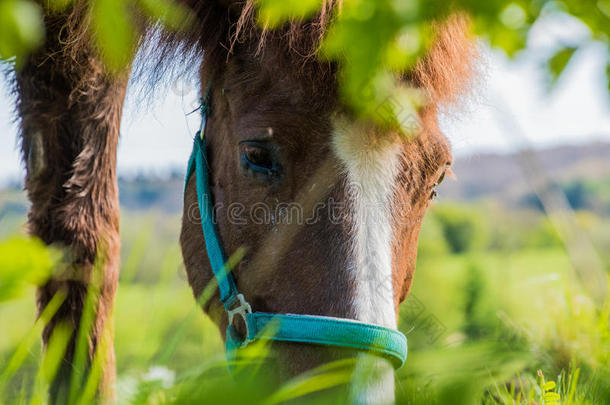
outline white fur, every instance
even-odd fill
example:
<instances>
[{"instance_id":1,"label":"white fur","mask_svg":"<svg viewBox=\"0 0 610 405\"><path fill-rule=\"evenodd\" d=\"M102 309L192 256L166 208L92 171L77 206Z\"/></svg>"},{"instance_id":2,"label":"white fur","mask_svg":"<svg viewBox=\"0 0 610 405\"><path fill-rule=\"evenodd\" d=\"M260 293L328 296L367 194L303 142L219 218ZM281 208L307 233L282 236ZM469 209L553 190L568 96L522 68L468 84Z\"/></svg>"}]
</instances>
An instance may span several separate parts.
<instances>
[{"instance_id":1,"label":"white fur","mask_svg":"<svg viewBox=\"0 0 610 405\"><path fill-rule=\"evenodd\" d=\"M360 362L356 368L353 381L351 387L351 396L355 405L384 405L393 404L395 399L394 372L392 367L387 361L374 356L364 354L360 356Z\"/></svg>"},{"instance_id":2,"label":"white fur","mask_svg":"<svg viewBox=\"0 0 610 405\"><path fill-rule=\"evenodd\" d=\"M374 134L372 129L357 125L347 126L340 125L335 129L333 144L335 153L345 167L348 198L354 209L353 250L354 265L352 269L356 286L356 293L352 300L357 320L396 329L396 319L392 278L392 250L391 201L399 168L401 150L399 140L390 135ZM393 370L386 361L380 361L383 370L379 370L382 376L359 392L356 403L388 403L393 401L394 395Z\"/></svg>"}]
</instances>

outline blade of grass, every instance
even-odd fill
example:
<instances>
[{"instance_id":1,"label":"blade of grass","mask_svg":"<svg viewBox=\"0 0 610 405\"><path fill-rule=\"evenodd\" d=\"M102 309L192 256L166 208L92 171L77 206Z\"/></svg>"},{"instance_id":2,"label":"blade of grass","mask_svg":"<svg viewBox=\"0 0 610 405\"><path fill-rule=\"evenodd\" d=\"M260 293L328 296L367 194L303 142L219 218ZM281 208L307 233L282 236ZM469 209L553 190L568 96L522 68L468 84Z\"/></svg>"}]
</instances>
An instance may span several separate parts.
<instances>
[{"instance_id":1,"label":"blade of grass","mask_svg":"<svg viewBox=\"0 0 610 405\"><path fill-rule=\"evenodd\" d=\"M110 328L109 323L107 322L102 332L102 336L96 347L96 351L92 363L91 370L88 375L86 383L81 396L76 403L79 405L85 405L93 403L103 374L107 359L108 348L112 338L112 334ZM106 393L99 393L103 396Z\"/></svg>"},{"instance_id":2,"label":"blade of grass","mask_svg":"<svg viewBox=\"0 0 610 405\"><path fill-rule=\"evenodd\" d=\"M0 397L2 397L6 385L23 363L31 349L39 337L43 329L53 317L66 298L66 292L59 290L53 297L44 309L32 328L28 332L16 349L0 376Z\"/></svg>"},{"instance_id":3,"label":"blade of grass","mask_svg":"<svg viewBox=\"0 0 610 405\"><path fill-rule=\"evenodd\" d=\"M87 293L83 307L77 334L72 372L70 377L69 404L73 404L77 402L79 390L85 381L85 375L88 371L89 361L88 359L89 355L90 335L94 324L99 301L101 282L105 265L104 260L97 259L91 272L91 280L87 289ZM97 257L102 258L106 256L98 253Z\"/></svg>"},{"instance_id":4,"label":"blade of grass","mask_svg":"<svg viewBox=\"0 0 610 405\"><path fill-rule=\"evenodd\" d=\"M184 338L191 319L198 313L199 309L205 305L211 298L218 288L218 283L214 277L203 290L197 300L198 306L194 308L189 312L181 323L178 329L164 349L159 355L158 360L160 364L166 364L175 351L180 341ZM243 258L245 254L245 249L239 248L231 255L227 261L227 271L231 271Z\"/></svg>"},{"instance_id":5,"label":"blade of grass","mask_svg":"<svg viewBox=\"0 0 610 405\"><path fill-rule=\"evenodd\" d=\"M322 365L291 380L281 387L264 402L265 405L273 405L281 403L301 397L305 395L350 383L356 359L344 359Z\"/></svg>"},{"instance_id":6,"label":"blade of grass","mask_svg":"<svg viewBox=\"0 0 610 405\"><path fill-rule=\"evenodd\" d=\"M154 228L153 218L151 216L146 222L136 237L128 256L123 265L121 270L120 279L120 283L132 282L137 273L138 267L146 253L146 250L150 243Z\"/></svg>"},{"instance_id":7,"label":"blade of grass","mask_svg":"<svg viewBox=\"0 0 610 405\"><path fill-rule=\"evenodd\" d=\"M60 323L55 326L51 337L39 366L36 378L34 393L30 401L30 405L43 404L49 385L54 378L58 371L62 360L64 356L71 337L71 327L65 323Z\"/></svg>"}]
</instances>

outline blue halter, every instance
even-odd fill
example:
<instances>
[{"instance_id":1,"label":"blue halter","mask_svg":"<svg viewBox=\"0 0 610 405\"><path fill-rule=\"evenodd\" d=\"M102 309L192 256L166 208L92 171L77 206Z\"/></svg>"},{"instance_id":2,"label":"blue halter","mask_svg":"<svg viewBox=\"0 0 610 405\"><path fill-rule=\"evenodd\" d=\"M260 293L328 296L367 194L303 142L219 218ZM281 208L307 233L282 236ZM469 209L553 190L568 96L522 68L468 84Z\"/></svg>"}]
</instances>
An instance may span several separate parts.
<instances>
[{"instance_id":1,"label":"blue halter","mask_svg":"<svg viewBox=\"0 0 610 405\"><path fill-rule=\"evenodd\" d=\"M219 287L220 297L228 316L228 325L226 333L226 348L228 357L233 358L235 350L257 339L266 339L276 341L292 342L355 349L384 357L390 360L397 370L403 365L407 356L407 339L400 331L380 326L347 319L313 315L264 313L260 312L253 312L251 306L239 292L223 251L213 218L214 214L209 183L205 134L206 119L209 113L209 87L201 109L202 121L201 129L195 137L193 149L189 161L186 179L187 183L192 174L196 173L196 187L198 203L206 248L211 267ZM242 318L246 327L246 334L242 338L237 332L233 324L236 314ZM262 333L269 326L272 333Z\"/></svg>"}]
</instances>

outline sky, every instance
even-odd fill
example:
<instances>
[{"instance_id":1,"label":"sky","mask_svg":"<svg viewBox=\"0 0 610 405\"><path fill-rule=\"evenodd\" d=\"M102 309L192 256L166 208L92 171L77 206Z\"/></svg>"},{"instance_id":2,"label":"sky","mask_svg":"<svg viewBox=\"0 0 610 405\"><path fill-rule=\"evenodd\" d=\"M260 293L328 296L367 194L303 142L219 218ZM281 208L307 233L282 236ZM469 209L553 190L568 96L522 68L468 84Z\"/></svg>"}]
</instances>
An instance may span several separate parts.
<instances>
[{"instance_id":1,"label":"sky","mask_svg":"<svg viewBox=\"0 0 610 405\"><path fill-rule=\"evenodd\" d=\"M546 147L559 144L572 144L598 140L610 141L610 104L604 75L607 49L603 44L592 43L576 53L557 85L550 91L542 65L545 56L551 54L559 42L569 43L589 36L588 29L567 16L555 16L551 20L538 22L531 32L527 50L511 61L499 51L491 50L483 45L482 74L474 96L457 109L441 116L441 127L452 143L454 155L458 157L473 156L486 152L508 153L523 145L524 139L534 147ZM118 155L118 175L128 176L139 173L151 173L162 175L172 169L183 170L191 151L192 139L199 122L197 114L190 114L198 105L198 93L195 81L191 78L182 78L170 83L166 91L158 92L155 101L145 104L133 94L137 84L131 86L125 106ZM17 127L14 121L13 106L4 77L0 77L0 185L23 178L23 169L18 150ZM512 118L522 130L522 134L509 134L498 122L507 117Z\"/></svg>"}]
</instances>

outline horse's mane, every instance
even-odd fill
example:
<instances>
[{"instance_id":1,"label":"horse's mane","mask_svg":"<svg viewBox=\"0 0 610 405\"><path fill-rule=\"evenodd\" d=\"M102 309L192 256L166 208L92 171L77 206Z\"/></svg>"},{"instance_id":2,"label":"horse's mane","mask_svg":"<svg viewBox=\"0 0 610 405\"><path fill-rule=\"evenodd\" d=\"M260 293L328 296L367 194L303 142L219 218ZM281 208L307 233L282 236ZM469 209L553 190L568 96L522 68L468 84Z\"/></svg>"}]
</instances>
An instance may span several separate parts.
<instances>
[{"instance_id":1,"label":"horse's mane","mask_svg":"<svg viewBox=\"0 0 610 405\"><path fill-rule=\"evenodd\" d=\"M146 77L146 81L152 84L160 83L160 79L180 75L193 67L199 68L203 59L205 70L212 76L213 70L221 68L238 47L248 45L254 56L262 56L268 49L271 43L282 48L293 60L296 68L314 60L321 41L329 26L334 10L340 7L342 0L325 0L321 12L306 21L291 21L279 28L273 30L262 27L257 20L255 0L236 1L232 0L182 0L193 12L193 18L186 21L180 29L175 31L166 30L155 24L149 25L141 42L141 48L135 75Z\"/></svg>"}]
</instances>

